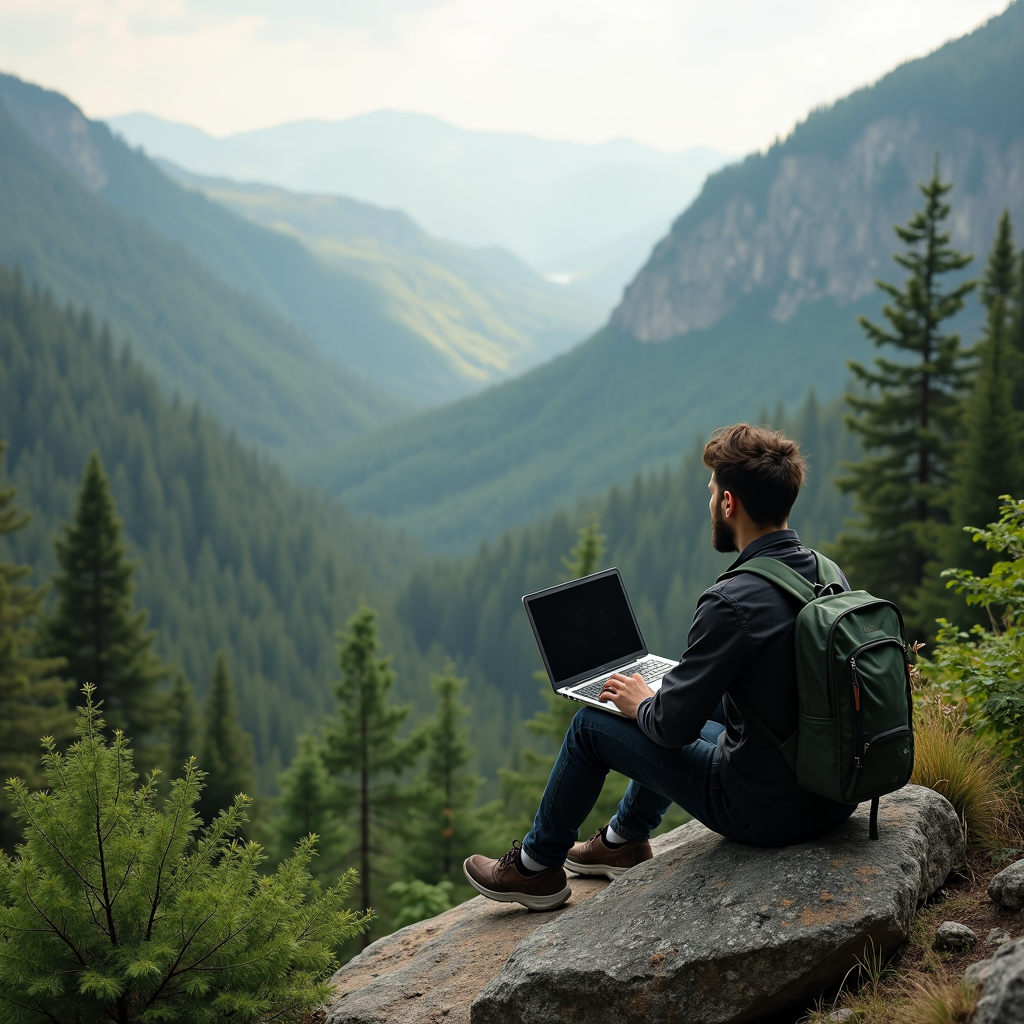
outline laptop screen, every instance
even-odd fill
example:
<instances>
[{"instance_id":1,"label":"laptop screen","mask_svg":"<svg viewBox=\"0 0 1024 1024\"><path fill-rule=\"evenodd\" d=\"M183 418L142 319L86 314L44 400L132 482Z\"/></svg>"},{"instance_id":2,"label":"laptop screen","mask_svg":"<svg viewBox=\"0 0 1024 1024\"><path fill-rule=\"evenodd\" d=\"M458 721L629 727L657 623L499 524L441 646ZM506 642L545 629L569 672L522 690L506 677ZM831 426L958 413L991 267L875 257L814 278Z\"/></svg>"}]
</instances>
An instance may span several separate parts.
<instances>
[{"instance_id":1,"label":"laptop screen","mask_svg":"<svg viewBox=\"0 0 1024 1024\"><path fill-rule=\"evenodd\" d=\"M524 598L538 642L556 688L573 678L646 653L644 644L617 571L612 570L586 578L575 585L555 588Z\"/></svg>"}]
</instances>

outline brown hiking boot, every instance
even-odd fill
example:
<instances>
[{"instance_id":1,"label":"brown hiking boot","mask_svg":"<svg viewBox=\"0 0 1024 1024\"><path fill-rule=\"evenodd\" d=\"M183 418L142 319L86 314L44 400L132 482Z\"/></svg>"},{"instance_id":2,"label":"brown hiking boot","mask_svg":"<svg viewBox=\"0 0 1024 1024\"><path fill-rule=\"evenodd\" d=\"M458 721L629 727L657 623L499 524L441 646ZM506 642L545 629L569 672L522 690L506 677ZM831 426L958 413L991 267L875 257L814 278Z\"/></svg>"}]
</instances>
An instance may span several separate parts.
<instances>
[{"instance_id":1,"label":"brown hiking boot","mask_svg":"<svg viewBox=\"0 0 1024 1024\"><path fill-rule=\"evenodd\" d=\"M648 840L629 842L611 847L604 841L607 824L598 829L588 841L575 844L571 849L564 864L565 868L579 875L596 876L604 876L612 880L638 864L653 858L653 851Z\"/></svg>"},{"instance_id":2,"label":"brown hiking boot","mask_svg":"<svg viewBox=\"0 0 1024 1024\"><path fill-rule=\"evenodd\" d=\"M497 860L474 854L466 859L463 866L464 872L469 882L480 893L491 900L518 903L532 910L547 910L556 908L566 901L571 894L563 868L555 866L528 876L521 873L516 863L519 846L517 841L510 851Z\"/></svg>"}]
</instances>

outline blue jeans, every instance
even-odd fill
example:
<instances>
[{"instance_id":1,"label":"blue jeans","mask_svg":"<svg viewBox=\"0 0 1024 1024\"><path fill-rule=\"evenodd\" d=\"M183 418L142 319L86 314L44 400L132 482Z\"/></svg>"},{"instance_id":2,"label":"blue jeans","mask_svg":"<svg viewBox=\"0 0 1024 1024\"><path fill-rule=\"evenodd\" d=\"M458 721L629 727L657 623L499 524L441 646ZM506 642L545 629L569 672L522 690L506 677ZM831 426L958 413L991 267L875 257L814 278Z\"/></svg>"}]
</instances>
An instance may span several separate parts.
<instances>
[{"instance_id":1,"label":"blue jeans","mask_svg":"<svg viewBox=\"0 0 1024 1024\"><path fill-rule=\"evenodd\" d=\"M546 866L560 865L578 836L578 829L596 804L609 769L617 771L632 779L610 823L617 834L631 841L647 839L660 822L671 803L675 802L713 831L737 841L757 845L769 844L739 819L719 780L720 750L716 741L725 727L718 721L707 721L697 741L679 748L662 747L643 734L635 721L591 708L582 708L574 717L552 770L531 830L522 842L529 857ZM714 717L723 718L720 705Z\"/></svg>"}]
</instances>

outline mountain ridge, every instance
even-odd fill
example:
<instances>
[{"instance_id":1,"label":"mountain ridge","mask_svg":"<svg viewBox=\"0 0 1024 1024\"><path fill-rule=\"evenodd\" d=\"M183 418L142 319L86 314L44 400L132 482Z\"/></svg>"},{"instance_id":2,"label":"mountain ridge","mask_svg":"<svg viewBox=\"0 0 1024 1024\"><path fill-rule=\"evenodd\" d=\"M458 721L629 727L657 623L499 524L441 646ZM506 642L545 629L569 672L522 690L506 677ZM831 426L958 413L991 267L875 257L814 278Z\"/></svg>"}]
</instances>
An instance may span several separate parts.
<instances>
[{"instance_id":1,"label":"mountain ridge","mask_svg":"<svg viewBox=\"0 0 1024 1024\"><path fill-rule=\"evenodd\" d=\"M130 216L139 218L165 238L181 244L223 281L244 291L310 337L324 354L350 367L406 405L430 406L470 392L484 384L513 374L579 340L600 318L594 305L556 287L525 268L517 268L518 284L503 295L500 276L483 257L477 259L476 286L466 280L466 270L476 259L471 252L458 253L463 277L437 264L438 252L411 264L398 247L389 250L387 273L380 269L380 260L331 260L311 250L306 239L264 226L172 181L142 153L131 149L102 123L89 121L68 98L9 76L0 76L0 101L30 135L88 191ZM516 310L515 323L509 322L509 310Z\"/></svg>"},{"instance_id":2,"label":"mountain ridge","mask_svg":"<svg viewBox=\"0 0 1024 1024\"><path fill-rule=\"evenodd\" d=\"M31 139L0 104L0 260L21 267L27 279L51 291L61 301L86 306L120 339L131 337L135 353L146 362L166 394L178 393L188 401L198 399L228 426L264 449L288 458L315 450L407 410L399 402L320 354L314 345L270 310L215 278L190 254L94 195Z\"/></svg>"},{"instance_id":3,"label":"mountain ridge","mask_svg":"<svg viewBox=\"0 0 1024 1024\"><path fill-rule=\"evenodd\" d=\"M297 469L301 478L345 496L355 507L403 524L434 551L464 552L502 529L671 461L696 436L732 420L754 418L765 404L797 402L813 384L824 401L843 390L846 359L872 356L855 317L881 312L874 278L900 279L904 273L889 258L900 246L891 225L905 222L920 204L914 175L929 176L936 145L951 146L943 167L962 181L951 193L953 244L973 248L981 265L1003 206L1024 220L1024 116L1005 88L1024 74L1024 7L1019 2L972 34L910 64L899 72L896 92L912 106L918 93L899 84L950 78L949 66L969 65L970 94L947 113L943 97L916 115L916 130L887 113L888 75L858 96L868 127L851 117L844 101L817 113L775 149L715 174L635 279L609 324L585 343L551 363L480 397L379 430L314 458ZM981 318L975 301L957 321L967 340ZM898 173L885 176L872 160L881 147Z\"/></svg>"},{"instance_id":4,"label":"mountain ridge","mask_svg":"<svg viewBox=\"0 0 1024 1024\"><path fill-rule=\"evenodd\" d=\"M621 289L682 206L697 193L706 174L728 158L701 148L671 155L624 139L594 147L502 133L470 132L425 115L379 112L339 122L295 122L217 140L196 129L137 114L107 119L109 124L134 143L195 173L223 176L238 181L261 181L298 191L342 195L408 212L431 234L467 245L502 245L542 272L584 276L600 264L600 248L642 227L650 233L598 290L607 310L620 299ZM574 252L580 262L570 267L558 262Z\"/></svg>"}]
</instances>

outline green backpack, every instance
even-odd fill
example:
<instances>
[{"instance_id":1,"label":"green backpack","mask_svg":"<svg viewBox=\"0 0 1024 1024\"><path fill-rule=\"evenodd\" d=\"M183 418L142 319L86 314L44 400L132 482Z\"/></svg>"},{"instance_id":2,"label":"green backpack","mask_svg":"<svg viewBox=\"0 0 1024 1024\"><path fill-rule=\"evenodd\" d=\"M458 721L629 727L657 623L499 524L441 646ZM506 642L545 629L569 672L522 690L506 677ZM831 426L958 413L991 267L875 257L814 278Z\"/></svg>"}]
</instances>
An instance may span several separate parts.
<instances>
[{"instance_id":1,"label":"green backpack","mask_svg":"<svg viewBox=\"0 0 1024 1024\"><path fill-rule=\"evenodd\" d=\"M910 658L902 616L897 605L862 591L844 592L838 568L816 551L820 583L814 586L799 573L775 558L756 557L720 577L720 581L745 572L763 577L802 602L796 622L796 675L799 711L797 732L784 739L775 735L759 717L730 695L743 715L777 746L796 774L800 788L848 805L871 799L870 838L877 839L878 797L902 788L911 778L914 760Z\"/></svg>"}]
</instances>

